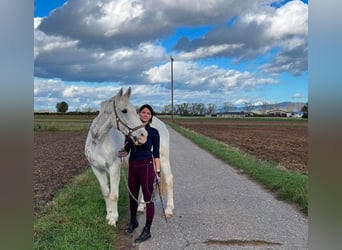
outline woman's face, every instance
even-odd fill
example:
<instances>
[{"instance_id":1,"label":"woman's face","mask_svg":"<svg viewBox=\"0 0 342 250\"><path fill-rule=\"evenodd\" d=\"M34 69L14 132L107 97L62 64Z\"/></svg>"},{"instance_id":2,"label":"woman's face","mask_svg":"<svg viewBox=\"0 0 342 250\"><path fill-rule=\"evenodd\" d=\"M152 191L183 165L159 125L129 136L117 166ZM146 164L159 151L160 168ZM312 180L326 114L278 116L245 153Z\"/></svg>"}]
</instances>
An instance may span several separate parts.
<instances>
[{"instance_id":1,"label":"woman's face","mask_svg":"<svg viewBox=\"0 0 342 250\"><path fill-rule=\"evenodd\" d=\"M144 108L144 110L143 108L139 114L140 116L140 120L145 124L146 122L147 124L150 119L151 119L152 115L149 109L148 108Z\"/></svg>"}]
</instances>

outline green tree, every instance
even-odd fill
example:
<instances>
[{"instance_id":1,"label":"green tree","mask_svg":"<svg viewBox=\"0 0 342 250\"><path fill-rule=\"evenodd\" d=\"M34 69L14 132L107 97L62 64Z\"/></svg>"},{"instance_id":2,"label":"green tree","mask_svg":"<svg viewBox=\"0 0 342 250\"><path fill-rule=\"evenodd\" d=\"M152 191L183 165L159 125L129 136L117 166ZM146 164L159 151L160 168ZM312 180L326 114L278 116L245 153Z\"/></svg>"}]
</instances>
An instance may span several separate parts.
<instances>
[{"instance_id":1,"label":"green tree","mask_svg":"<svg viewBox=\"0 0 342 250\"><path fill-rule=\"evenodd\" d=\"M308 113L308 103L306 103L301 109L302 112L304 112Z\"/></svg>"},{"instance_id":2,"label":"green tree","mask_svg":"<svg viewBox=\"0 0 342 250\"><path fill-rule=\"evenodd\" d=\"M301 109L301 111L305 114L303 114L302 118L308 118L308 103L306 103Z\"/></svg>"},{"instance_id":3,"label":"green tree","mask_svg":"<svg viewBox=\"0 0 342 250\"><path fill-rule=\"evenodd\" d=\"M56 106L57 112L61 112L65 113L68 109L68 104L64 101L57 103Z\"/></svg>"}]
</instances>

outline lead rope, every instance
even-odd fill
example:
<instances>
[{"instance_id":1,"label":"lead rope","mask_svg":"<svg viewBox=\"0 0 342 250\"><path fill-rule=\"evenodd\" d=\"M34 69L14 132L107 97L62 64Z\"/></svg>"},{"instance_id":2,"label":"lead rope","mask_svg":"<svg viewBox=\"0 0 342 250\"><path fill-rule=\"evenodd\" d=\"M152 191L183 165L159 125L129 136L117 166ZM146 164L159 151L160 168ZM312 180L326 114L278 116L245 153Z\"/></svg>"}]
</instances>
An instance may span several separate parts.
<instances>
[{"instance_id":1,"label":"lead rope","mask_svg":"<svg viewBox=\"0 0 342 250\"><path fill-rule=\"evenodd\" d=\"M167 217L165 212L164 205L162 197L161 190L159 184L159 183L156 179L156 183L159 193L159 195L160 199L163 212L164 217L167 224Z\"/></svg>"},{"instance_id":2,"label":"lead rope","mask_svg":"<svg viewBox=\"0 0 342 250\"><path fill-rule=\"evenodd\" d=\"M131 197L139 204L147 204L153 202L153 201L155 197L155 190L154 188L151 196L151 199L149 201L145 202L140 202L132 193L129 188L128 183L128 179L126 175L125 171L122 166L123 166L123 157L120 157L121 161L121 163L120 167L122 171L120 172L123 172L125 183L128 191Z\"/></svg>"}]
</instances>

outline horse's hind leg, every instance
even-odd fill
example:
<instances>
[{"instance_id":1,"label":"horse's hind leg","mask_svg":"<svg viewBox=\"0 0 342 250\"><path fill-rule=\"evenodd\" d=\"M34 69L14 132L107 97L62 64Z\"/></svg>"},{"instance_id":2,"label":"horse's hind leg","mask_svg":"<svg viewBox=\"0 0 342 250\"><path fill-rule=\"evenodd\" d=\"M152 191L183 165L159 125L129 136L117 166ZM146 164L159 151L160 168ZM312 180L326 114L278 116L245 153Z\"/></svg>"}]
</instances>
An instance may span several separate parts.
<instances>
[{"instance_id":1,"label":"horse's hind leg","mask_svg":"<svg viewBox=\"0 0 342 250\"><path fill-rule=\"evenodd\" d=\"M102 170L99 169L91 165L93 172L97 178L100 185L101 190L103 197L105 201L106 206L106 210L107 214L106 218L108 221L111 216L112 211L110 202L111 203L109 195L110 195L110 190L108 184L107 174L106 171Z\"/></svg>"},{"instance_id":2,"label":"horse's hind leg","mask_svg":"<svg viewBox=\"0 0 342 250\"><path fill-rule=\"evenodd\" d=\"M164 165L162 165L162 172L164 175L165 180L167 188L167 206L165 210L165 214L167 217L171 217L173 214L174 205L173 194L173 176L172 174L169 160L168 159L163 161Z\"/></svg>"},{"instance_id":3,"label":"horse's hind leg","mask_svg":"<svg viewBox=\"0 0 342 250\"><path fill-rule=\"evenodd\" d=\"M144 212L146 208L146 206L143 196L142 192L139 193L141 193L138 206L137 210L140 212Z\"/></svg>"}]
</instances>

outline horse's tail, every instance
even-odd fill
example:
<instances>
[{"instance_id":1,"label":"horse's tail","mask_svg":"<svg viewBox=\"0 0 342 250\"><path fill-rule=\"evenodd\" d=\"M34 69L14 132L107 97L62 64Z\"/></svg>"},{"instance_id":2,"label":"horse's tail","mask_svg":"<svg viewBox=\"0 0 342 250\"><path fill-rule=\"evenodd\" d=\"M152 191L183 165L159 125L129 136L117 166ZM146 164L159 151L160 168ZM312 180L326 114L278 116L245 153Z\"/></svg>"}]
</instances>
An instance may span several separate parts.
<instances>
[{"instance_id":1,"label":"horse's tail","mask_svg":"<svg viewBox=\"0 0 342 250\"><path fill-rule=\"evenodd\" d=\"M161 179L159 184L160 192L162 195L165 193L166 187L165 189L166 183L164 175L165 174L161 174Z\"/></svg>"}]
</instances>

